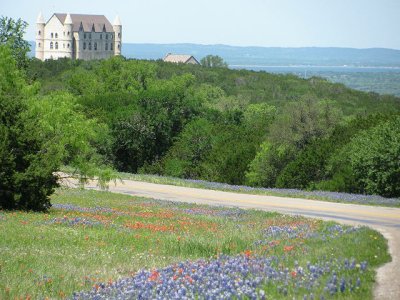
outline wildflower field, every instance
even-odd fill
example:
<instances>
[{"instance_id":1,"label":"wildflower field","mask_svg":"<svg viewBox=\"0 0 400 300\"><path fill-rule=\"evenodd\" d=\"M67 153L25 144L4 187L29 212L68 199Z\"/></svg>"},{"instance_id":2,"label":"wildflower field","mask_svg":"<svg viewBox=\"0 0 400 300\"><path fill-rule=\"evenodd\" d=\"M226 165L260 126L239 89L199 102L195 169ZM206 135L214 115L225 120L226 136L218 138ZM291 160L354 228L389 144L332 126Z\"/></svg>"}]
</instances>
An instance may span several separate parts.
<instances>
[{"instance_id":1,"label":"wildflower field","mask_svg":"<svg viewBox=\"0 0 400 300\"><path fill-rule=\"evenodd\" d=\"M0 299L114 299L340 299L371 299L376 267L390 260L386 242L380 234L365 227L351 227L295 216L289 216L267 212L159 201L95 191L60 189L52 198L53 207L47 214L0 211Z\"/></svg>"}]
</instances>

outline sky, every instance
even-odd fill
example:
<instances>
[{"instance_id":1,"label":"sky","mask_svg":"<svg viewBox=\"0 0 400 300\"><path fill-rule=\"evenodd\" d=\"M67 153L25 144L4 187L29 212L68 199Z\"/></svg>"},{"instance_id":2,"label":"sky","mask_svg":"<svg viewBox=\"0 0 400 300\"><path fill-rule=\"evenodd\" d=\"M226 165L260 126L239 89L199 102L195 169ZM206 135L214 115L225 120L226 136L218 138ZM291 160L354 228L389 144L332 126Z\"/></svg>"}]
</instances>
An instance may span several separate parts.
<instances>
[{"instance_id":1,"label":"sky","mask_svg":"<svg viewBox=\"0 0 400 300\"><path fill-rule=\"evenodd\" d=\"M112 22L118 13L123 24L123 43L176 43L221 44L240 46L295 47L341 47L364 48L385 48L400 49L400 0L140 0L98 0L94 1L74 0L65 1L53 0L0 0L0 15L15 18L21 18L29 23L25 39L33 41L35 37L35 25L38 14L42 12L46 21L56 12L65 13L103 14Z\"/></svg>"}]
</instances>

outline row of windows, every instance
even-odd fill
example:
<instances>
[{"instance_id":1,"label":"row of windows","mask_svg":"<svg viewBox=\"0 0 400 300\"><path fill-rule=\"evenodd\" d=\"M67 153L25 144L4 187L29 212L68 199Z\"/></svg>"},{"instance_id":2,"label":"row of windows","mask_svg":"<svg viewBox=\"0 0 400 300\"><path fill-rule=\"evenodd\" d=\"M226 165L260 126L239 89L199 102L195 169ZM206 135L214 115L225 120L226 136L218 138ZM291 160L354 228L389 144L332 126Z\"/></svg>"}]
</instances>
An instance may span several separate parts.
<instances>
[{"instance_id":1,"label":"row of windows","mask_svg":"<svg viewBox=\"0 0 400 300\"><path fill-rule=\"evenodd\" d=\"M98 47L96 41L93 46L93 48L96 52L98 49ZM88 44L88 50L92 50L92 44L90 41ZM83 45L83 50L86 50L87 46L86 42L84 42ZM109 50L108 47L109 49L109 45L107 42L105 45L105 50ZM114 44L110 43L110 50L113 50L113 45ZM118 44L118 48L120 47Z\"/></svg>"},{"instance_id":2,"label":"row of windows","mask_svg":"<svg viewBox=\"0 0 400 300\"><path fill-rule=\"evenodd\" d=\"M54 42L50 42L50 49L59 49L59 44L58 42L52 43ZM92 50L92 44L90 41L88 44L88 50ZM94 50L96 51L98 50L97 43L94 43ZM87 46L85 41L83 44L83 50L86 50ZM105 45L105 50L109 50L109 45L107 42ZM114 44L110 43L110 50L113 50L113 45ZM38 46L39 49L41 47L41 43L39 41ZM67 46L68 50L70 48L70 44L68 42ZM118 43L118 49L120 49L120 45ZM63 48L65 48L65 42L63 45Z\"/></svg>"},{"instance_id":3,"label":"row of windows","mask_svg":"<svg viewBox=\"0 0 400 300\"><path fill-rule=\"evenodd\" d=\"M51 38L55 38L57 39L58 37L58 33L52 33L50 34ZM40 30L38 32L38 36L42 36L40 35L42 34ZM70 34L69 30L67 33L67 35L68 37ZM65 31L64 33L63 31L64 36L66 35Z\"/></svg>"},{"instance_id":4,"label":"row of windows","mask_svg":"<svg viewBox=\"0 0 400 300\"><path fill-rule=\"evenodd\" d=\"M50 34L51 38L58 38L58 33L52 33ZM93 38L92 37L91 33L88 34L89 39ZM109 36L107 33L105 36L105 39L108 39L109 37ZM85 32L84 34L84 39L88 38L87 37L87 35ZM121 38L121 33L118 33L118 38ZM110 35L110 39L113 39L113 35L111 33ZM41 36L41 32L39 29L38 34L40 36ZM67 33L67 36L71 35L70 34L69 30ZM101 33L100 35L100 39L104 38L103 37ZM66 35L65 31L64 33L63 31L64 36Z\"/></svg>"},{"instance_id":5,"label":"row of windows","mask_svg":"<svg viewBox=\"0 0 400 300\"><path fill-rule=\"evenodd\" d=\"M54 42L50 42L50 49L58 49L59 47L59 46L58 42L52 43ZM67 46L68 50L70 48L70 44L68 42ZM65 48L65 44L63 44L63 48ZM39 47L41 46L39 42Z\"/></svg>"},{"instance_id":6,"label":"row of windows","mask_svg":"<svg viewBox=\"0 0 400 300\"><path fill-rule=\"evenodd\" d=\"M84 39L87 39L87 37L90 39L92 39L92 34L90 33L86 34L88 33L84 33ZM110 39L113 39L113 35L112 34L108 35L110 34L105 34L105 39L108 40L110 35ZM100 39L103 39L103 34L100 34ZM120 34L119 32L119 36L120 38Z\"/></svg>"}]
</instances>

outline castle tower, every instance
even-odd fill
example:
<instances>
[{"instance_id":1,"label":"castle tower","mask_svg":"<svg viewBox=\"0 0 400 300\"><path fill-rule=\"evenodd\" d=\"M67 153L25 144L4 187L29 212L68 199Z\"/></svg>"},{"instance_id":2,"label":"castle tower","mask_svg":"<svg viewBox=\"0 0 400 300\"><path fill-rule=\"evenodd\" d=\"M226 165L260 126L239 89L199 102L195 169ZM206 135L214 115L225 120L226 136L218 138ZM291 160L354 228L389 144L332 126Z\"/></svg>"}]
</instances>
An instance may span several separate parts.
<instances>
[{"instance_id":1,"label":"castle tower","mask_svg":"<svg viewBox=\"0 0 400 300\"><path fill-rule=\"evenodd\" d=\"M64 22L64 29L65 39L64 37L65 42L64 42L66 46L65 51L65 57L73 59L73 46L74 48L73 41L73 22L71 17L69 13L68 13Z\"/></svg>"},{"instance_id":2,"label":"castle tower","mask_svg":"<svg viewBox=\"0 0 400 300\"><path fill-rule=\"evenodd\" d=\"M37 59L44 60L45 34L45 22L42 13L40 12L37 19L36 26L37 30L36 31L36 52L35 56Z\"/></svg>"},{"instance_id":3,"label":"castle tower","mask_svg":"<svg viewBox=\"0 0 400 300\"><path fill-rule=\"evenodd\" d=\"M122 41L122 26L121 21L118 15L117 15L114 21L113 27L115 36L114 43L114 52L116 56L119 55L121 55Z\"/></svg>"}]
</instances>

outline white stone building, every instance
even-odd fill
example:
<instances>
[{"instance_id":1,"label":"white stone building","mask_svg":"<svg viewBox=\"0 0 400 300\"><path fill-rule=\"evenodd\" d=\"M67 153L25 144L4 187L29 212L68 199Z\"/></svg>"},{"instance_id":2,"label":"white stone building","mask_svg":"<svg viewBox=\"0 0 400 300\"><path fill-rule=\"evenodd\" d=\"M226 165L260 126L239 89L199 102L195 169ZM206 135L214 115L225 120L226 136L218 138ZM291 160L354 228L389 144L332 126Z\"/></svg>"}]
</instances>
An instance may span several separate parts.
<instances>
[{"instance_id":1,"label":"white stone building","mask_svg":"<svg viewBox=\"0 0 400 300\"><path fill-rule=\"evenodd\" d=\"M122 39L122 27L121 22L118 16L116 17L113 26L104 15L61 14L56 12L45 24L44 18L40 12L37 20L36 43L36 58L42 60L64 58L89 60L96 59L105 59L115 55L121 55Z\"/></svg>"}]
</instances>

